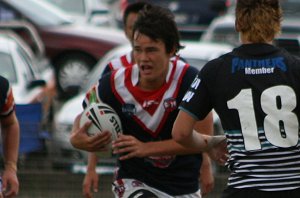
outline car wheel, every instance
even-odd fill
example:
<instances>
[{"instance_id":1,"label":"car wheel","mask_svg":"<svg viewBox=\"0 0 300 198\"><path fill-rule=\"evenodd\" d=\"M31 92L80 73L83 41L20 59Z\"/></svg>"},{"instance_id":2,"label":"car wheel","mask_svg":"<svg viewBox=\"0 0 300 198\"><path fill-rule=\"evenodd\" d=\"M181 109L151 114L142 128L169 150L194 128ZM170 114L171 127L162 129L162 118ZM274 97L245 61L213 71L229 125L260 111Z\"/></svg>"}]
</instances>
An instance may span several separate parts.
<instances>
[{"instance_id":1,"label":"car wheel","mask_svg":"<svg viewBox=\"0 0 300 198\"><path fill-rule=\"evenodd\" d=\"M64 56L59 60L57 61L56 68L56 75L57 85L59 97L63 99L67 99L77 94L80 89L84 86L87 80L87 78L91 70L97 61L87 55L81 54L70 54L65 56Z\"/></svg>"}]
</instances>

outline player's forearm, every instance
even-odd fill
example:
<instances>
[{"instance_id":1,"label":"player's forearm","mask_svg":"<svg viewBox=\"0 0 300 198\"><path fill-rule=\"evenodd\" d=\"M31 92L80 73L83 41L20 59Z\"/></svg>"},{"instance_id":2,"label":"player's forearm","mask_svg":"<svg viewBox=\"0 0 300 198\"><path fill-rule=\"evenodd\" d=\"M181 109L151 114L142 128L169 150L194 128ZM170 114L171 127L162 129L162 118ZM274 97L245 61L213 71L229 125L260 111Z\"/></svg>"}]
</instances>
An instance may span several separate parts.
<instances>
[{"instance_id":1,"label":"player's forearm","mask_svg":"<svg viewBox=\"0 0 300 198\"><path fill-rule=\"evenodd\" d=\"M97 155L94 153L90 152L88 155L88 162L87 169L90 170L95 170L97 165L98 159Z\"/></svg>"},{"instance_id":2,"label":"player's forearm","mask_svg":"<svg viewBox=\"0 0 300 198\"><path fill-rule=\"evenodd\" d=\"M17 162L18 158L19 142L19 129L18 124L12 124L12 125L4 127L2 127L3 146L4 162L5 168L10 168L15 170L16 171Z\"/></svg>"},{"instance_id":3,"label":"player's forearm","mask_svg":"<svg viewBox=\"0 0 300 198\"><path fill-rule=\"evenodd\" d=\"M167 140L155 142L150 142L146 143L145 156L154 156L173 155L178 155L189 154L200 153L200 151L199 150L187 147L184 147L176 142L172 139L168 140Z\"/></svg>"},{"instance_id":4,"label":"player's forearm","mask_svg":"<svg viewBox=\"0 0 300 198\"><path fill-rule=\"evenodd\" d=\"M201 172L206 171L209 169L211 169L211 164L212 166L211 160L208 154L204 152L205 153L202 153L203 158L201 166Z\"/></svg>"},{"instance_id":5,"label":"player's forearm","mask_svg":"<svg viewBox=\"0 0 300 198\"><path fill-rule=\"evenodd\" d=\"M177 143L185 147L195 149L199 151L206 151L210 150L213 146L220 142L221 137L219 136L212 136L201 134L195 131L190 132L192 133L182 133L178 132L174 133L173 138ZM224 139L224 137L221 138Z\"/></svg>"}]
</instances>

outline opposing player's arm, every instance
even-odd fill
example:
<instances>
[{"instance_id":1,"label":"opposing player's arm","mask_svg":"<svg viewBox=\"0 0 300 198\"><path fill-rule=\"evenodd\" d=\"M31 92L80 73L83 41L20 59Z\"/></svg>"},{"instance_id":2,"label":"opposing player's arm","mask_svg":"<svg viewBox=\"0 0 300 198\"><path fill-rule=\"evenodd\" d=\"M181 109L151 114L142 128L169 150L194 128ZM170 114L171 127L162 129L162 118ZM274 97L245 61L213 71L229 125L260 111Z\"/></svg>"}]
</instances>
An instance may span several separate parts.
<instances>
[{"instance_id":1,"label":"opposing player's arm","mask_svg":"<svg viewBox=\"0 0 300 198\"><path fill-rule=\"evenodd\" d=\"M147 156L164 155L171 155L186 154L201 153L202 151L196 148L186 147L177 143L177 142L172 139L169 140L168 140L157 142L150 142L145 144L150 144L146 147L149 148L147 152ZM206 118L200 121L194 122L194 124L191 129L194 129L195 133L199 133L206 135L210 135L209 136L213 134L213 118L211 113L206 116Z\"/></svg>"},{"instance_id":2,"label":"opposing player's arm","mask_svg":"<svg viewBox=\"0 0 300 198\"><path fill-rule=\"evenodd\" d=\"M181 145L203 151L207 151L212 159L216 161L220 164L223 165L226 161L228 157L228 153L226 147L226 136L209 136L201 134L192 129L196 121L192 116L182 110L181 109L174 124L172 134L175 141Z\"/></svg>"},{"instance_id":3,"label":"opposing player's arm","mask_svg":"<svg viewBox=\"0 0 300 198\"><path fill-rule=\"evenodd\" d=\"M181 145L192 148L196 149L199 151L206 151L208 150L220 141L219 139L212 136L204 135L199 133L194 130L193 131L196 121L194 117L184 111L180 110L178 115L173 126L172 135L174 140Z\"/></svg>"}]
</instances>

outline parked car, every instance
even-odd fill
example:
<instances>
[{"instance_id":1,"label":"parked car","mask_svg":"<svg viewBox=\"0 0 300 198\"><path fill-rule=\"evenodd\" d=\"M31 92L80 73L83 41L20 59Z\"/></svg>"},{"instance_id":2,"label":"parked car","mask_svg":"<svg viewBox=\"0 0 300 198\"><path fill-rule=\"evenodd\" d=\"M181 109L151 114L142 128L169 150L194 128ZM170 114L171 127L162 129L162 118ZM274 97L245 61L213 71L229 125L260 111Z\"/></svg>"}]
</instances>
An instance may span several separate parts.
<instances>
[{"instance_id":1,"label":"parked car","mask_svg":"<svg viewBox=\"0 0 300 198\"><path fill-rule=\"evenodd\" d=\"M299 36L297 37L283 37L277 38L274 42L275 45L281 47L285 48L288 51L292 54L297 55L295 56L300 56L300 38Z\"/></svg>"},{"instance_id":2,"label":"parked car","mask_svg":"<svg viewBox=\"0 0 300 198\"><path fill-rule=\"evenodd\" d=\"M182 38L186 40L198 40L203 32L214 18L222 14L226 10L229 5L230 0L167 0L148 0L146 1L169 9L174 13L175 17L175 21L177 22L180 32ZM139 1L140 0L116 0L111 3L112 7L112 13L116 23L117 27L122 27L122 16L125 9L128 4Z\"/></svg>"},{"instance_id":3,"label":"parked car","mask_svg":"<svg viewBox=\"0 0 300 198\"><path fill-rule=\"evenodd\" d=\"M37 102L41 102L42 100L39 93L43 91L43 87L44 87L46 83L44 80L40 79L35 69L32 65L29 57L25 49L11 37L11 35L4 34L0 33L0 55L1 75L7 78L12 85L13 89L13 93L15 98L15 102L18 104L25 104Z\"/></svg>"},{"instance_id":4,"label":"parked car","mask_svg":"<svg viewBox=\"0 0 300 198\"><path fill-rule=\"evenodd\" d=\"M77 23L73 23L69 16L61 10L46 1L38 0L2 0L0 3L0 8L2 13L0 16L0 22L16 20L26 21L36 28L45 46L45 51L55 69L58 90L60 96L67 96L74 95L79 89L86 82L86 78L90 71L98 60L109 50L123 43L128 42L123 32L123 31L105 27L97 27L89 25L85 25ZM17 32L26 39L28 37L22 32Z\"/></svg>"},{"instance_id":5,"label":"parked car","mask_svg":"<svg viewBox=\"0 0 300 198\"><path fill-rule=\"evenodd\" d=\"M12 86L15 102L21 109L20 105L37 104L42 108L40 114L41 118L40 129L46 133L43 134L48 134L51 126L50 124L53 118L52 110L53 104L53 96L51 90L53 78L53 71L49 64L48 65L46 60L42 63L46 63L43 67L44 70L41 73L37 68L41 66L42 61L37 61L33 53L30 48L19 36L12 32L6 31L0 31L0 61L1 75L8 79Z\"/></svg>"},{"instance_id":6,"label":"parked car","mask_svg":"<svg viewBox=\"0 0 300 198\"><path fill-rule=\"evenodd\" d=\"M122 45L112 50L100 61L92 72L88 82L85 87L79 95L75 97L64 103L60 109L57 113L55 117L53 136L53 144L52 149L53 157L51 157L54 167L66 168L83 167L86 162L87 158L87 152L76 149L70 144L69 140L70 134L75 117L82 111L82 102L85 96L85 92L98 80L107 64L111 60L124 54L131 50L131 45ZM224 45L208 43L190 42L184 42L185 48L180 51L179 55L191 64L195 66L199 69L201 69L207 61L219 56L232 50L232 46L228 45ZM113 158L108 157L108 158L103 160L113 161ZM217 116L215 118L216 123L219 124Z\"/></svg>"},{"instance_id":7,"label":"parked car","mask_svg":"<svg viewBox=\"0 0 300 198\"><path fill-rule=\"evenodd\" d=\"M81 23L90 23L95 25L108 26L110 25L110 12L107 4L101 0L46 0L66 11L69 15L77 21Z\"/></svg>"},{"instance_id":8,"label":"parked car","mask_svg":"<svg viewBox=\"0 0 300 198\"><path fill-rule=\"evenodd\" d=\"M45 55L45 49L40 37L36 31L36 29L26 23L20 22L7 22L5 23L0 23L0 33L4 36L8 37L16 42L21 50L19 51L23 53L24 58L30 67L32 67L37 76L42 79L46 82L42 92L40 92L40 96L35 96L42 98L43 102L43 106L44 112L43 114L45 118L42 120L50 126L53 118L53 102L56 95L56 82L53 68L49 61ZM30 40L35 50L33 51L29 45L17 34L13 30L22 30L27 32L31 39Z\"/></svg>"},{"instance_id":9,"label":"parked car","mask_svg":"<svg viewBox=\"0 0 300 198\"><path fill-rule=\"evenodd\" d=\"M240 43L238 34L235 29L235 6L234 1L232 5L229 9L227 14L224 16L215 18L211 23L206 31L202 35L200 40L203 41L221 43L226 43L237 47ZM300 16L299 12L300 6L300 1L290 0L286 0L284 1L280 1L282 6L283 11L283 15L282 28L281 33L276 39L291 38L295 38L299 37L300 33ZM285 48L289 50L288 42L278 42L275 40L275 44L280 44L279 46Z\"/></svg>"}]
</instances>

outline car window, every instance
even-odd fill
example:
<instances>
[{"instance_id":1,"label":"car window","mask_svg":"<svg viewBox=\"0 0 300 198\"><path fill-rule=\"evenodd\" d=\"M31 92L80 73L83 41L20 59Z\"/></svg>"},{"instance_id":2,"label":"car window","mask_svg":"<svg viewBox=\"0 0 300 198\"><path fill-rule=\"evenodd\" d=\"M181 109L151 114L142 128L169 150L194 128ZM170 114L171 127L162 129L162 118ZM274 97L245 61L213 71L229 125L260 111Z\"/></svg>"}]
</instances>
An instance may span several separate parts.
<instances>
[{"instance_id":1,"label":"car window","mask_svg":"<svg viewBox=\"0 0 300 198\"><path fill-rule=\"evenodd\" d=\"M85 4L84 0L71 0L73 1L67 0L47 0L49 1L68 12L77 14L84 15L86 13Z\"/></svg>"},{"instance_id":2,"label":"car window","mask_svg":"<svg viewBox=\"0 0 300 198\"><path fill-rule=\"evenodd\" d=\"M54 26L64 24L68 24L72 23L70 17L61 10L58 8L43 0L10 0L9 3L19 10L27 16L30 18L28 19L32 21L35 23L40 26Z\"/></svg>"},{"instance_id":3,"label":"car window","mask_svg":"<svg viewBox=\"0 0 300 198\"><path fill-rule=\"evenodd\" d=\"M13 61L12 57L8 54L6 53L0 52L0 61L1 75L8 79L9 82L12 83L16 83L17 81L16 71L15 70Z\"/></svg>"},{"instance_id":4,"label":"car window","mask_svg":"<svg viewBox=\"0 0 300 198\"><path fill-rule=\"evenodd\" d=\"M9 8L1 2L0 3L0 21L11 21L17 19L21 18L20 17L15 11L10 8Z\"/></svg>"}]
</instances>

